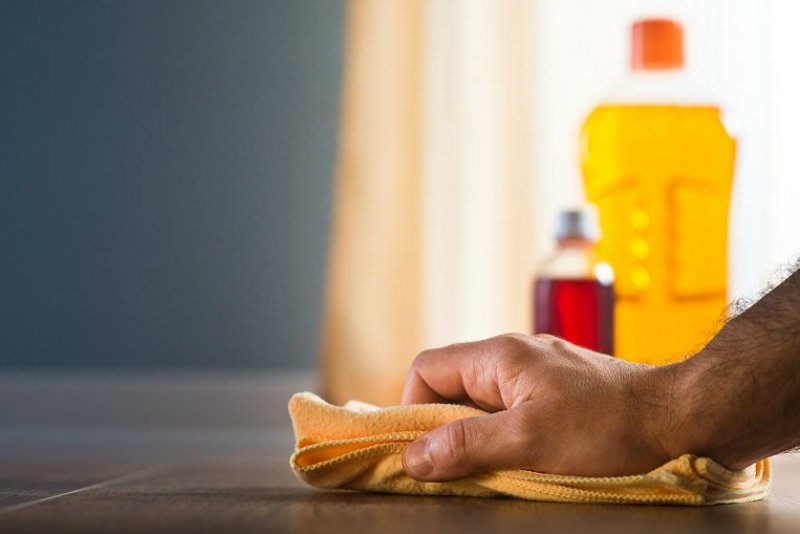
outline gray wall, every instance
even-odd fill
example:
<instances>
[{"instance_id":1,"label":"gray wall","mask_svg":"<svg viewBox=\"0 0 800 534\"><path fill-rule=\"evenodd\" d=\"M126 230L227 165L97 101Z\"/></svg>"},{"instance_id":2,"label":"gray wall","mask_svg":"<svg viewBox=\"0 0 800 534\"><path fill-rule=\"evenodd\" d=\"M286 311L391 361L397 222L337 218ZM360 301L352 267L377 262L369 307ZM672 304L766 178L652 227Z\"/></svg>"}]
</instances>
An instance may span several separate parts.
<instances>
[{"instance_id":1,"label":"gray wall","mask_svg":"<svg viewBox=\"0 0 800 534\"><path fill-rule=\"evenodd\" d=\"M219 1L41 1L0 2L0 358L0 366L138 367L143 366L264 367L313 365L318 345L341 76L344 4L339 0Z\"/></svg>"}]
</instances>

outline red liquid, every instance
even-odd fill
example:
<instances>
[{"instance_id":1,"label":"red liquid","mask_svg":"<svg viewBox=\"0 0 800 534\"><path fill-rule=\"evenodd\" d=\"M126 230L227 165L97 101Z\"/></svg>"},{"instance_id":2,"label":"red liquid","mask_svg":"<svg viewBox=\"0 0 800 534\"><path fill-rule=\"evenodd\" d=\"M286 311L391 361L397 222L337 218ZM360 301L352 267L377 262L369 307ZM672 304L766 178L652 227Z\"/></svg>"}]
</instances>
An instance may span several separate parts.
<instances>
[{"instance_id":1,"label":"red liquid","mask_svg":"<svg viewBox=\"0 0 800 534\"><path fill-rule=\"evenodd\" d=\"M534 332L554 335L581 346L592 350L613 355L614 301L613 287L591 279L536 279L534 291L534 303L535 317Z\"/></svg>"}]
</instances>

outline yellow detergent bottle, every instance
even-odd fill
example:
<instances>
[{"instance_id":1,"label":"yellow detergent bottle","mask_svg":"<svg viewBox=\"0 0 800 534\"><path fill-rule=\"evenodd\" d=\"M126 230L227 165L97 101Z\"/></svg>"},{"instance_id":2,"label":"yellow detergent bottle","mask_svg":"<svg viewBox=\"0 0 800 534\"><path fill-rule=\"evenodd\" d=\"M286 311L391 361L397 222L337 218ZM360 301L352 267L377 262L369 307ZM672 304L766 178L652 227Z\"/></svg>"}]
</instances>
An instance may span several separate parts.
<instances>
[{"instance_id":1,"label":"yellow detergent bottle","mask_svg":"<svg viewBox=\"0 0 800 534\"><path fill-rule=\"evenodd\" d=\"M719 327L727 302L727 244L729 204L735 163L736 141L724 127L720 107L693 96L684 72L683 30L674 20L648 19L633 24L632 73L621 92L589 113L582 130L581 159L587 198L597 206L603 235L598 245L598 257L611 264L616 274L615 343L617 356L632 361L659 364L671 362L693 354Z\"/></svg>"}]
</instances>

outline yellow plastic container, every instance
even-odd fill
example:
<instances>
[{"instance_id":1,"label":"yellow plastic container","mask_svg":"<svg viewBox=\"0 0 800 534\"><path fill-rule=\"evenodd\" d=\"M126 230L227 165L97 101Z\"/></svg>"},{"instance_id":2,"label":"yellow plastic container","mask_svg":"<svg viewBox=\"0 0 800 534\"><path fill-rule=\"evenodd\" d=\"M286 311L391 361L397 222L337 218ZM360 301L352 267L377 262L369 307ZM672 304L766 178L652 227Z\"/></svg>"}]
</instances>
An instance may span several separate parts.
<instances>
[{"instance_id":1,"label":"yellow plastic container","mask_svg":"<svg viewBox=\"0 0 800 534\"><path fill-rule=\"evenodd\" d=\"M617 102L599 106L586 119L582 133L582 165L587 196L598 208L602 235L597 248L599 257L611 264L616 274L615 355L631 361L659 364L668 363L693 354L721 325L727 301L727 245L729 205L735 163L736 141L724 128L720 109L714 105L647 102ZM636 67L636 25L634 31L634 67ZM649 80L648 85L663 86L656 80ZM672 21L644 21L664 24Z\"/></svg>"}]
</instances>

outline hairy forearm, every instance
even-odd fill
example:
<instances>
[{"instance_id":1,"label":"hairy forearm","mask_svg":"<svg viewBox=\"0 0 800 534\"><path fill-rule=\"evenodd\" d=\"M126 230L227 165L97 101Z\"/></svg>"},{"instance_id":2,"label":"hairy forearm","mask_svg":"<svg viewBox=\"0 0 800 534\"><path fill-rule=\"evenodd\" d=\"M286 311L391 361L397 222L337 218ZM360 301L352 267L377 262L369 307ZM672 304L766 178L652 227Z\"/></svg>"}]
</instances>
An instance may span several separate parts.
<instances>
[{"instance_id":1,"label":"hairy forearm","mask_svg":"<svg viewBox=\"0 0 800 534\"><path fill-rule=\"evenodd\" d=\"M674 455L690 452L710 457L730 468L741 468L767 456L800 446L800 271L796 271L757 302L729 321L699 353L685 362L660 370L667 388L662 419L668 435L662 437L663 442L680 450L669 451Z\"/></svg>"}]
</instances>

